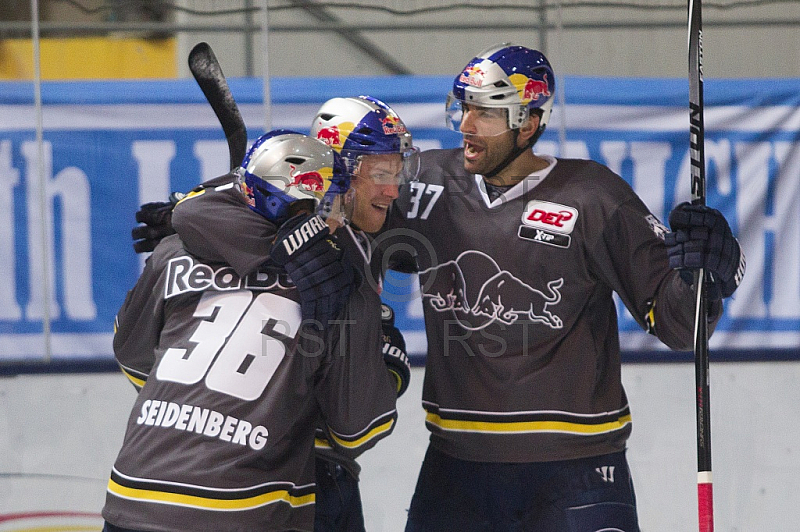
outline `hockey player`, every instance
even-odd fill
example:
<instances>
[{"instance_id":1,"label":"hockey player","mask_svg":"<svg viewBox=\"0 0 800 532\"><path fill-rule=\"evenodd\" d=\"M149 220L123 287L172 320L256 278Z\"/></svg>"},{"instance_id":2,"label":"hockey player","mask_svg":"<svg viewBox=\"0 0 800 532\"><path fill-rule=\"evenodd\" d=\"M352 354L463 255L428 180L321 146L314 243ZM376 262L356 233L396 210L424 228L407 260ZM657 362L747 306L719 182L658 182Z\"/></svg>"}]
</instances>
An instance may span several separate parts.
<instances>
[{"instance_id":1,"label":"hockey player","mask_svg":"<svg viewBox=\"0 0 800 532\"><path fill-rule=\"evenodd\" d=\"M423 397L431 438L409 511L406 532L509 530L547 532L614 530L629 532L639 530L634 492L625 453L632 420L620 373L620 351L616 310L612 294L616 293L639 324L671 348L685 350L693 346L694 298L690 268L704 267L711 275L711 330L722 313L722 298L731 296L744 274L744 259L724 217L717 210L681 204L670 214L671 233L661 224L620 177L596 162L539 155L532 150L549 119L554 93L554 73L543 53L504 43L481 52L456 76L446 109L455 129L463 134L463 148L422 152L420 179L396 201L385 230L416 235L407 242L416 247L428 347Z\"/></svg>"},{"instance_id":2,"label":"hockey player","mask_svg":"<svg viewBox=\"0 0 800 532\"><path fill-rule=\"evenodd\" d=\"M352 292L338 322L322 331L310 320L302 321L299 297L284 268L308 247L325 246L336 249L343 260L361 255L347 239L339 246L321 217L313 212L317 203L330 220L342 214L351 177L340 156L320 141L298 133L274 132L262 136L249 151L237 180L215 191L239 202L242 210L279 226L272 257L243 276L230 264L188 253L178 235L168 236L156 247L135 287L129 293L115 323L114 352L121 367L139 391L121 450L113 468L103 511L107 531L256 530L260 531L313 531L315 492L315 428L335 452L352 459L394 430L397 384L379 352L382 338L378 296L368 289ZM240 228L228 225L230 238L237 238ZM207 191L197 190L194 197L204 197Z\"/></svg>"},{"instance_id":3,"label":"hockey player","mask_svg":"<svg viewBox=\"0 0 800 532\"><path fill-rule=\"evenodd\" d=\"M409 514L408 530L559 530L638 529L633 488L624 454L632 423L620 376L619 338L612 292L616 292L642 326L675 350L692 346L693 306L690 268L704 267L712 275L709 323L712 330L722 311L721 299L734 293L744 271L743 255L724 218L714 210L681 204L670 214L671 233L655 218L623 180L598 163L537 155L532 148L548 121L554 92L554 73L539 51L503 44L478 55L457 75L447 112L464 136L464 148L423 152L419 181L397 199L383 236L398 235L418 251L417 263L389 256L388 262L407 272L419 269L428 345L423 401L432 438Z\"/></svg>"},{"instance_id":4,"label":"hockey player","mask_svg":"<svg viewBox=\"0 0 800 532\"><path fill-rule=\"evenodd\" d=\"M389 207L397 197L400 184L416 179L419 167L419 154L403 122L393 110L377 99L363 96L355 98L334 98L324 103L312 121L311 133L340 153L352 173L352 223L336 230L340 243L349 242L358 252L351 261L359 272L359 291L375 308L379 307L379 264L372 260L371 240L367 234L378 231L384 223ZM162 218L168 214L188 250L203 256L227 261L242 275L246 275L270 256L275 226L238 205L238 201L228 190L213 187L230 179L224 176L205 185L203 194L180 203L171 215L171 204L154 204L137 216L137 221L151 222L152 226L139 228L140 246L151 244L160 232L173 232ZM358 485L359 465L341 454L323 438L317 438L317 498L315 531L364 531L363 513ZM383 348L387 365L397 374L398 396L406 389L411 374L402 336L394 325L392 309L383 305ZM243 238L231 239L216 221L222 218L233 226L245 229ZM301 279L305 272L294 271ZM374 271L370 274L370 263Z\"/></svg>"}]
</instances>

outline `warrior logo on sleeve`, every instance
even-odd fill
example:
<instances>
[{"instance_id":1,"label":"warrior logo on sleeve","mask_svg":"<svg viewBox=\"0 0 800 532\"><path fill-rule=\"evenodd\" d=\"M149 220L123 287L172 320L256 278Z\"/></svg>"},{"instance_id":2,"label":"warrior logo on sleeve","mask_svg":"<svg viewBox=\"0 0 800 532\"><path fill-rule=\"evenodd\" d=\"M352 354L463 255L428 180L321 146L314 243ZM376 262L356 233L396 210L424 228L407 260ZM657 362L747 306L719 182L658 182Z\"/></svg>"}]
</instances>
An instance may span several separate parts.
<instances>
[{"instance_id":1,"label":"warrior logo on sleeve","mask_svg":"<svg viewBox=\"0 0 800 532\"><path fill-rule=\"evenodd\" d=\"M420 271L420 281L425 290L422 296L423 302L438 312L451 311L465 329L479 330L495 322L509 325L519 320L541 323L553 329L563 328L563 320L549 309L560 302L563 278L555 279L548 282L543 290L532 287L509 272L501 269L491 257L481 252L472 250L461 253L457 259Z\"/></svg>"},{"instance_id":2,"label":"warrior logo on sleeve","mask_svg":"<svg viewBox=\"0 0 800 532\"><path fill-rule=\"evenodd\" d=\"M661 240L665 240L665 236L669 231L669 229L653 215L649 213L645 218L649 225L651 229Z\"/></svg>"}]
</instances>

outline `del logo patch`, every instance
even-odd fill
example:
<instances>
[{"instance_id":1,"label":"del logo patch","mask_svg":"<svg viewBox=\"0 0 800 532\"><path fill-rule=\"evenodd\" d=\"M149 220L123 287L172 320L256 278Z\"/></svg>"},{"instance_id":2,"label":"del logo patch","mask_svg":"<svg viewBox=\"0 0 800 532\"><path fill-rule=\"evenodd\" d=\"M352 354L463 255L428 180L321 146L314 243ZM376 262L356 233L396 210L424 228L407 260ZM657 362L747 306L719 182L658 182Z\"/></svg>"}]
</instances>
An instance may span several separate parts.
<instances>
[{"instance_id":1,"label":"del logo patch","mask_svg":"<svg viewBox=\"0 0 800 532\"><path fill-rule=\"evenodd\" d=\"M521 218L522 224L519 228L518 234L520 238L564 248L569 247L571 239L570 234L574 229L578 214L576 209L564 205L538 200L532 200L526 205Z\"/></svg>"}]
</instances>

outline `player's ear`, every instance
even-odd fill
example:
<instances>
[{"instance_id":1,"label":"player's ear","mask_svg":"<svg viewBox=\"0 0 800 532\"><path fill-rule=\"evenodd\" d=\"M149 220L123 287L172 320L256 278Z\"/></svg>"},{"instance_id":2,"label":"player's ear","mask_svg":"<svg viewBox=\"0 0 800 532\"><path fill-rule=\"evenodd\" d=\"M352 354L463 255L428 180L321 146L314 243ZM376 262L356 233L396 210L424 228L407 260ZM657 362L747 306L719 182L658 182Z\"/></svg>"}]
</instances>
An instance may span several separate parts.
<instances>
[{"instance_id":1,"label":"player's ear","mask_svg":"<svg viewBox=\"0 0 800 532\"><path fill-rule=\"evenodd\" d=\"M520 126L517 141L518 145L521 147L526 145L531 137L536 133L539 127L540 118L537 114L532 112L527 120Z\"/></svg>"}]
</instances>

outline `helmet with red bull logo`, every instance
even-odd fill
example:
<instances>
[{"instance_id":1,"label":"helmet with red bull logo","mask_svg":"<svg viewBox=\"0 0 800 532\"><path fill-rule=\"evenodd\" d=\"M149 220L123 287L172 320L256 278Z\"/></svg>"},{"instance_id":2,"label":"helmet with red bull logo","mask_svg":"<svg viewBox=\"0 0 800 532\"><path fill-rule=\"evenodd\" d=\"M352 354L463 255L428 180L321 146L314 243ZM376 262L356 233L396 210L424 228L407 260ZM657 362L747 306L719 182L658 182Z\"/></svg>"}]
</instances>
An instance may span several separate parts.
<instances>
[{"instance_id":1,"label":"helmet with red bull logo","mask_svg":"<svg viewBox=\"0 0 800 532\"><path fill-rule=\"evenodd\" d=\"M239 185L251 209L278 225L291 215L290 206L297 201L309 200L323 217L329 214L338 196L346 194L350 188L350 175L342 158L326 144L301 133L287 130L274 130L259 137L247 153L239 170Z\"/></svg>"},{"instance_id":2,"label":"helmet with red bull logo","mask_svg":"<svg viewBox=\"0 0 800 532\"><path fill-rule=\"evenodd\" d=\"M508 129L518 129L524 124L532 112L537 113L540 118L538 131L534 141L541 135L550 117L555 91L555 78L551 65L541 52L521 46L504 43L488 48L472 59L455 79L447 103L448 126L458 132L463 114L462 104L492 109L506 109Z\"/></svg>"},{"instance_id":3,"label":"helmet with red bull logo","mask_svg":"<svg viewBox=\"0 0 800 532\"><path fill-rule=\"evenodd\" d=\"M391 107L379 100L369 96L334 98L324 103L317 113L312 123L310 135L326 143L341 154L352 173L357 174L360 157L368 155L399 153L404 163L396 184L415 180L419 169L419 149L414 147L411 135L404 123Z\"/></svg>"}]
</instances>

